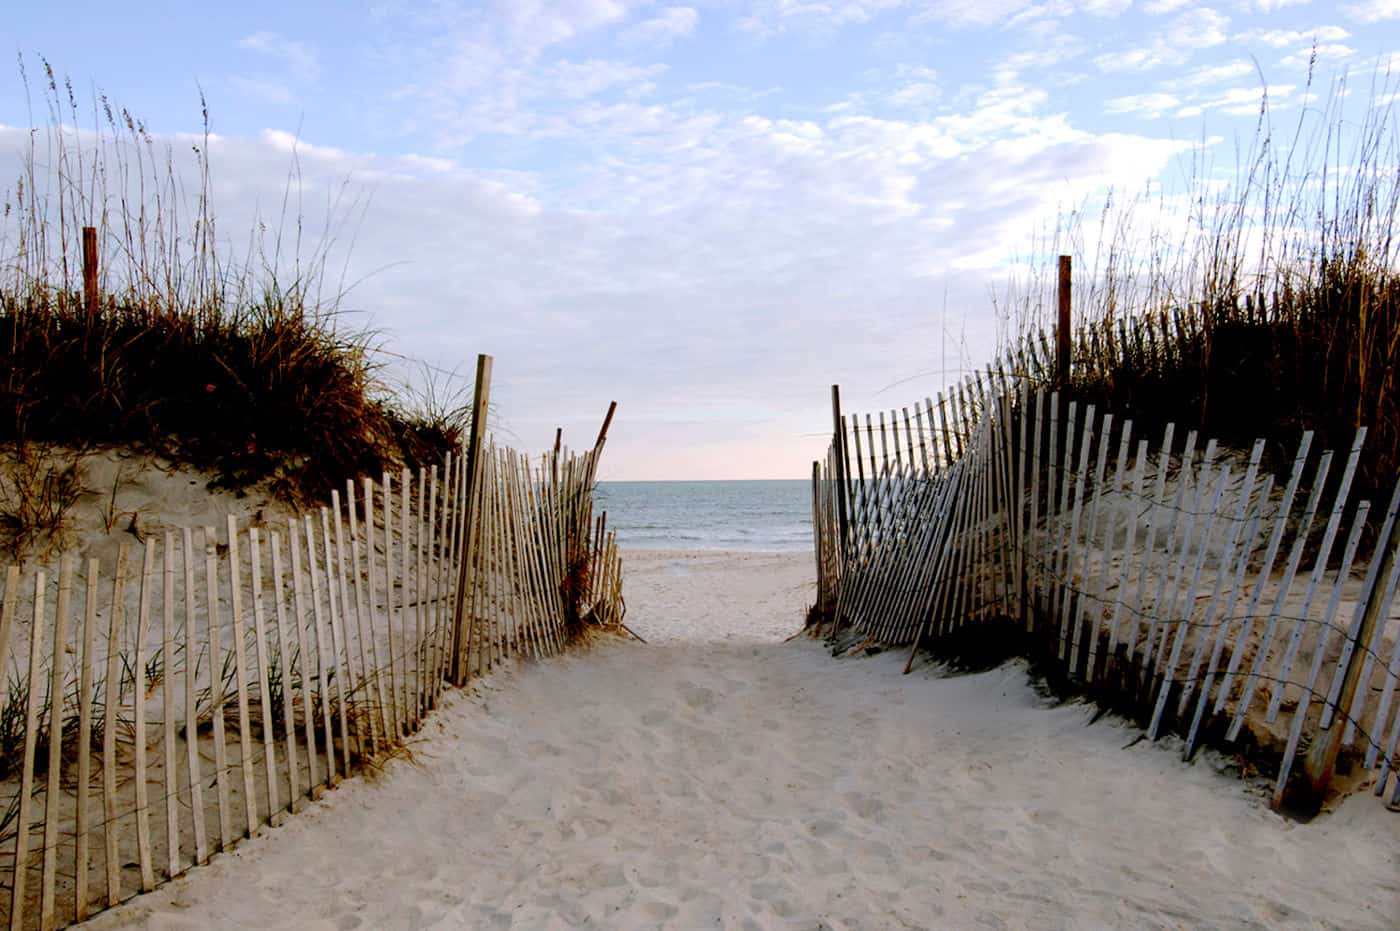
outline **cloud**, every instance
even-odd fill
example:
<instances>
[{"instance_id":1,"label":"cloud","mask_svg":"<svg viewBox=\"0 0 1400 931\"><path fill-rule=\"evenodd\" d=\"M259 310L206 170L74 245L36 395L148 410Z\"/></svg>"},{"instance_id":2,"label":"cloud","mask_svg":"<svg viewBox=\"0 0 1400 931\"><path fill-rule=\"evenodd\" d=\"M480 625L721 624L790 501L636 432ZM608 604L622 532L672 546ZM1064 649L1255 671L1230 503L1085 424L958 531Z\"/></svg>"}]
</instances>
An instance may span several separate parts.
<instances>
[{"instance_id":1,"label":"cloud","mask_svg":"<svg viewBox=\"0 0 1400 931\"><path fill-rule=\"evenodd\" d=\"M1101 71L1106 73L1149 70L1160 66L1170 60L1171 49L1163 44L1149 47L1139 47L1103 53L1093 59L1094 63Z\"/></svg>"},{"instance_id":2,"label":"cloud","mask_svg":"<svg viewBox=\"0 0 1400 931\"><path fill-rule=\"evenodd\" d=\"M1215 109L1229 115L1242 116L1252 116L1257 114L1263 105L1266 95L1270 107L1277 107L1290 101L1296 89L1296 85L1286 84L1263 87L1240 87L1231 89L1200 103L1198 108L1202 111Z\"/></svg>"},{"instance_id":3,"label":"cloud","mask_svg":"<svg viewBox=\"0 0 1400 931\"><path fill-rule=\"evenodd\" d=\"M668 67L662 63L643 66L608 60L590 60L579 62L560 60L542 69L533 80L525 82L526 94L564 100L580 100L620 88L639 95L649 89L651 79L665 72Z\"/></svg>"},{"instance_id":4,"label":"cloud","mask_svg":"<svg viewBox=\"0 0 1400 931\"><path fill-rule=\"evenodd\" d=\"M1350 33L1341 27L1328 25L1309 30L1265 30L1257 29L1238 34L1234 37L1236 41L1260 44L1275 48L1282 48L1306 44L1313 41L1322 42L1337 42L1350 38Z\"/></svg>"},{"instance_id":5,"label":"cloud","mask_svg":"<svg viewBox=\"0 0 1400 931\"><path fill-rule=\"evenodd\" d=\"M1225 82L1256 73L1255 65L1242 60L1236 60L1221 65L1205 66L1192 70L1179 79L1179 84L1191 86L1201 86Z\"/></svg>"},{"instance_id":6,"label":"cloud","mask_svg":"<svg viewBox=\"0 0 1400 931\"><path fill-rule=\"evenodd\" d=\"M1143 71L1150 70L1169 63L1178 63L1196 51L1221 45L1228 40L1227 30L1230 22L1228 17L1210 8L1195 8L1178 15L1147 45L1111 51L1096 56L1093 61L1100 71L1105 73Z\"/></svg>"},{"instance_id":7,"label":"cloud","mask_svg":"<svg viewBox=\"0 0 1400 931\"><path fill-rule=\"evenodd\" d=\"M505 11L501 24L502 36L514 50L531 55L547 48L565 43L589 33L624 20L638 3L633 0L530 0L511 0L502 7Z\"/></svg>"},{"instance_id":8,"label":"cloud","mask_svg":"<svg viewBox=\"0 0 1400 931\"><path fill-rule=\"evenodd\" d=\"M1195 0L1151 0L1143 5L1143 11L1150 15L1163 15L1181 10L1194 4Z\"/></svg>"},{"instance_id":9,"label":"cloud","mask_svg":"<svg viewBox=\"0 0 1400 931\"><path fill-rule=\"evenodd\" d=\"M1210 8L1198 8L1183 13L1172 22L1166 33L1166 42L1174 48L1187 49L1201 49L1223 44L1228 38L1227 30L1230 23L1230 18Z\"/></svg>"},{"instance_id":10,"label":"cloud","mask_svg":"<svg viewBox=\"0 0 1400 931\"><path fill-rule=\"evenodd\" d=\"M276 105L289 105L295 102L296 98L289 87L284 83L275 80L245 76L235 76L229 79L229 83L239 94L257 98Z\"/></svg>"},{"instance_id":11,"label":"cloud","mask_svg":"<svg viewBox=\"0 0 1400 931\"><path fill-rule=\"evenodd\" d=\"M294 78L305 81L314 81L320 76L321 68L316 52L301 42L289 39L277 33L264 31L252 34L239 39L236 44L240 48L258 53L272 59L290 72Z\"/></svg>"},{"instance_id":12,"label":"cloud","mask_svg":"<svg viewBox=\"0 0 1400 931\"><path fill-rule=\"evenodd\" d=\"M1362 0L1362 2L1349 3L1343 7L1344 12L1350 17L1363 23L1371 23L1400 18L1400 0Z\"/></svg>"},{"instance_id":13,"label":"cloud","mask_svg":"<svg viewBox=\"0 0 1400 931\"><path fill-rule=\"evenodd\" d=\"M1036 7L1030 0L936 0L911 21L916 24L931 22L939 22L957 27L969 27L998 25Z\"/></svg>"},{"instance_id":14,"label":"cloud","mask_svg":"<svg viewBox=\"0 0 1400 931\"><path fill-rule=\"evenodd\" d=\"M1356 54L1356 50L1343 44L1328 43L1302 49L1293 54L1280 59L1279 64L1287 68L1306 68L1323 63L1333 63L1343 61L1352 57Z\"/></svg>"},{"instance_id":15,"label":"cloud","mask_svg":"<svg viewBox=\"0 0 1400 931\"><path fill-rule=\"evenodd\" d=\"M1133 0L1081 0L1077 10L1086 14L1102 18L1112 18L1117 17L1131 8Z\"/></svg>"},{"instance_id":16,"label":"cloud","mask_svg":"<svg viewBox=\"0 0 1400 931\"><path fill-rule=\"evenodd\" d=\"M700 17L693 7L671 7L664 10L659 14L632 27L625 33L624 40L630 44L659 48L665 48L678 39L691 34L698 23Z\"/></svg>"},{"instance_id":17,"label":"cloud","mask_svg":"<svg viewBox=\"0 0 1400 931\"><path fill-rule=\"evenodd\" d=\"M1108 99L1104 104L1105 111L1111 113L1127 113L1136 114L1151 119L1156 119L1164 112L1180 106L1181 101L1172 95L1163 93L1147 93L1149 94L1131 95Z\"/></svg>"},{"instance_id":18,"label":"cloud","mask_svg":"<svg viewBox=\"0 0 1400 931\"><path fill-rule=\"evenodd\" d=\"M867 22L884 12L904 6L905 0L816 0L759 0L748 13L737 21L736 26L741 31L762 36L773 36L792 30L827 32L842 26Z\"/></svg>"}]
</instances>

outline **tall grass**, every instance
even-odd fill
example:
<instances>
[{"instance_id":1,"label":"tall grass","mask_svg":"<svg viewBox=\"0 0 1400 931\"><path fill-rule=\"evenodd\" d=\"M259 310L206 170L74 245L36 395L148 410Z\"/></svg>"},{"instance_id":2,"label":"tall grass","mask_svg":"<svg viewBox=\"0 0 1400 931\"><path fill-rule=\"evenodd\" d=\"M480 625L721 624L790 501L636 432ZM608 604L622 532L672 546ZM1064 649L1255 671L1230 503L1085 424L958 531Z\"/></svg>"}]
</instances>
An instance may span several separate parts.
<instances>
[{"instance_id":1,"label":"tall grass","mask_svg":"<svg viewBox=\"0 0 1400 931\"><path fill-rule=\"evenodd\" d=\"M324 237L309 244L296 200L299 184L293 163L280 218L270 228L260 220L237 249L218 229L212 206L209 117L204 109L204 134L183 139L187 150L157 140L139 118L98 93L86 111L69 83L42 62L42 86L35 94L20 62L33 123L19 176L0 200L0 343L5 353L0 378L0 442L69 445L136 444L180 462L213 470L229 487L269 478L287 499L315 498L347 476L376 473L386 464L429 462L460 438L462 410L413 409L384 389L374 332L347 326L339 310L344 284L332 282L327 265L337 231L361 204L339 197L332 199ZM90 307L83 296L81 236L83 226L97 227L101 254L100 294ZM31 108L37 96L46 111L36 119Z\"/></svg>"},{"instance_id":2,"label":"tall grass","mask_svg":"<svg viewBox=\"0 0 1400 931\"><path fill-rule=\"evenodd\" d=\"M1375 74L1357 115L1345 76L1318 93L1310 70L1302 108L1287 133L1276 132L1267 94L1263 95L1253 138L1235 150L1234 177L1220 178L1202 145L1187 162L1185 194L1147 194L1121 206L1109 201L1096 216L1081 211L1062 219L1053 245L1076 258L1072 391L1077 397L1131 411L1139 427L1174 421L1241 445L1261 435L1291 446L1302 428L1315 430L1325 449L1348 445L1357 427L1368 426L1367 449L1359 466L1358 487L1363 494L1388 493L1400 463L1400 267L1395 235L1400 199L1400 138L1393 112L1398 82L1389 72ZM1004 305L1032 375L1049 381L1054 371L1052 353L1036 327L1046 325L1053 279L1048 264L1035 268Z\"/></svg>"}]
</instances>

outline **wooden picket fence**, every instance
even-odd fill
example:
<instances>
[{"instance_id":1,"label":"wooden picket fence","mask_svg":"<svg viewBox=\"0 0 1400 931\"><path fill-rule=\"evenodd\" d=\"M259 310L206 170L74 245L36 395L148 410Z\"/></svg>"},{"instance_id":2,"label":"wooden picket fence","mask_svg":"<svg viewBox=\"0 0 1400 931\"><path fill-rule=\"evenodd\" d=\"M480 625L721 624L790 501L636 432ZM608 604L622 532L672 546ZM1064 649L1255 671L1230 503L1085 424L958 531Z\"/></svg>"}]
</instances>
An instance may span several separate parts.
<instances>
[{"instance_id":1,"label":"wooden picket fence","mask_svg":"<svg viewBox=\"0 0 1400 931\"><path fill-rule=\"evenodd\" d=\"M873 418L843 415L833 388L834 434L826 459L812 466L818 586L811 624L834 642L903 645L941 657L1013 644L1071 687L1137 712L1153 740L1170 728L1183 736L1186 759L1204 739L1234 741L1249 733L1257 752L1277 762L1274 805L1316 805L1334 774L1339 753L1374 774L1374 792L1382 796L1396 767L1400 733L1400 622L1395 612L1400 570L1400 484L1382 509L1350 493L1366 430L1361 429L1344 455L1316 451L1308 432L1274 476L1262 440L1239 452L1168 425L1158 443L1136 434L1131 420L1083 406L1036 382L1009 359L932 400ZM1400 803L1399 777L1390 805Z\"/></svg>"},{"instance_id":2,"label":"wooden picket fence","mask_svg":"<svg viewBox=\"0 0 1400 931\"><path fill-rule=\"evenodd\" d=\"M392 754L416 733L448 684L462 684L507 658L554 655L587 625L618 625L623 614L620 559L603 514L594 520L592 489L607 424L593 448L579 455L558 448L536 460L495 445L484 435L489 356L478 366L477 417L467 449L429 469L350 481L326 506L276 526L185 527L121 550L114 566L62 557L56 570L7 568L0 600L0 671L19 667L7 684L1 730L10 750L0 777L0 881L10 929L61 927L174 878L302 808L338 782Z\"/></svg>"}]
</instances>

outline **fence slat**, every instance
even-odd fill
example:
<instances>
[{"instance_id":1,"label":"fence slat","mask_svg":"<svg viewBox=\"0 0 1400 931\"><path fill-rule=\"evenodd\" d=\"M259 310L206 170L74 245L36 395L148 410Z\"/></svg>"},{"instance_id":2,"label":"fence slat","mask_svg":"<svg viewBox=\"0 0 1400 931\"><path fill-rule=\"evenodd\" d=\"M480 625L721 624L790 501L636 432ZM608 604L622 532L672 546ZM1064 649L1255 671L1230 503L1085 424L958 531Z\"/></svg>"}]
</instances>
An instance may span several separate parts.
<instances>
[{"instance_id":1,"label":"fence slat","mask_svg":"<svg viewBox=\"0 0 1400 931\"><path fill-rule=\"evenodd\" d=\"M174 531L166 530L163 540L163 583L161 659L163 670L161 677L162 698L163 748L163 764L166 801L167 867L169 877L175 877L181 873L178 783L178 760L176 752L175 701L173 671L173 662L175 639L175 600L176 578Z\"/></svg>"},{"instance_id":2,"label":"fence slat","mask_svg":"<svg viewBox=\"0 0 1400 931\"><path fill-rule=\"evenodd\" d=\"M229 568L232 642L235 667L236 700L239 717L239 747L244 799L246 837L254 836L260 827L257 812L250 715L245 637L247 626L244 613L241 572L241 558L237 520L231 513L226 520L227 555Z\"/></svg>"},{"instance_id":3,"label":"fence slat","mask_svg":"<svg viewBox=\"0 0 1400 931\"><path fill-rule=\"evenodd\" d=\"M153 536L146 539L138 605L134 665L134 719L135 786L138 854L142 892L151 891L155 885L153 869L147 777L146 700L147 685L146 664L146 632L156 568L156 542Z\"/></svg>"},{"instance_id":4,"label":"fence slat","mask_svg":"<svg viewBox=\"0 0 1400 931\"><path fill-rule=\"evenodd\" d=\"M262 722L265 787L267 802L267 818L269 825L278 823L280 810L278 783L275 730L275 715L271 698L269 656L263 586L263 569L259 528L251 527L247 530L249 546L251 594L253 606L255 645L254 660L257 666L258 699Z\"/></svg>"},{"instance_id":5,"label":"fence slat","mask_svg":"<svg viewBox=\"0 0 1400 931\"><path fill-rule=\"evenodd\" d=\"M187 757L187 778L191 801L191 813L195 842L194 862L198 864L206 863L209 855L206 814L204 805L199 746L199 719L197 697L198 652L197 648L198 630L197 617L194 544L192 530L187 527L182 529L182 567L184 571L185 624L184 628L185 660L185 726Z\"/></svg>"},{"instance_id":6,"label":"fence slat","mask_svg":"<svg viewBox=\"0 0 1400 931\"><path fill-rule=\"evenodd\" d=\"M376 582L374 534L374 487L372 479L366 477L362 481L364 509L365 554L364 575L366 613L364 631L368 643L373 670L373 681L377 703L378 728L386 747L392 747L397 743L390 700L385 685L387 668L381 660L378 635L375 630L375 618L380 615L376 609ZM353 530L354 512L352 508L352 548L358 544L358 537ZM357 581L359 577L359 559L356 555Z\"/></svg>"},{"instance_id":7,"label":"fence slat","mask_svg":"<svg viewBox=\"0 0 1400 931\"><path fill-rule=\"evenodd\" d=\"M335 691L342 748L342 777L351 774L351 748L348 725L347 692L350 678L341 611L342 603L338 596L338 580L335 568L335 553L332 542L328 509L322 508L320 512L324 558L327 587L331 656L330 673L335 682Z\"/></svg>"},{"instance_id":8,"label":"fence slat","mask_svg":"<svg viewBox=\"0 0 1400 931\"><path fill-rule=\"evenodd\" d=\"M205 575L207 623L210 671L211 675L210 701L212 711L216 797L219 828L218 850L227 850L232 842L232 835L225 721L224 669L226 661L220 628L217 540L215 527L205 526L204 533Z\"/></svg>"},{"instance_id":9,"label":"fence slat","mask_svg":"<svg viewBox=\"0 0 1400 931\"><path fill-rule=\"evenodd\" d=\"M313 800L320 797L322 788L319 772L315 716L313 705L313 689L310 684L309 655L305 633L305 619L307 615L301 563L300 531L296 519L288 518L288 544L294 604L294 611L291 621L296 634L296 642L299 677L299 689L303 714L303 723L308 769L308 794ZM291 701L290 683L287 687L287 702Z\"/></svg>"},{"instance_id":10,"label":"fence slat","mask_svg":"<svg viewBox=\"0 0 1400 931\"><path fill-rule=\"evenodd\" d=\"M109 622L106 670L104 684L103 791L105 868L108 906L115 906L121 898L119 844L117 816L116 743L117 706L120 699L119 643L126 630L125 617L125 600L130 547L124 543L119 546L113 582Z\"/></svg>"},{"instance_id":11,"label":"fence slat","mask_svg":"<svg viewBox=\"0 0 1400 931\"><path fill-rule=\"evenodd\" d=\"M41 908L40 923L42 931L50 931L57 926L56 905L56 873L58 852L61 798L62 749L65 723L63 711L67 631L70 618L72 581L74 558L65 555L60 562L60 574L53 628L52 661L49 691L49 737L41 883Z\"/></svg>"},{"instance_id":12,"label":"fence slat","mask_svg":"<svg viewBox=\"0 0 1400 931\"><path fill-rule=\"evenodd\" d=\"M400 674L394 641L395 619L392 501L391 475L386 471L382 474L381 487L381 523L384 541L385 623L384 641L387 653L388 667L388 689L393 738L391 744L399 744L405 736L406 728L401 710L402 706L399 689ZM373 545L370 549L372 568L373 560Z\"/></svg>"},{"instance_id":13,"label":"fence slat","mask_svg":"<svg viewBox=\"0 0 1400 931\"><path fill-rule=\"evenodd\" d=\"M96 629L100 564L97 559L90 559L87 564L84 616L80 645L80 659L78 746L76 799L76 825L74 911L76 922L84 921L88 915L90 848L92 827L90 810L92 723L92 710L95 678L93 648ZM9 599L11 586L7 585L6 603L0 618L0 669L7 669L9 626L13 605ZM15 583L18 576L11 576L11 583Z\"/></svg>"},{"instance_id":14,"label":"fence slat","mask_svg":"<svg viewBox=\"0 0 1400 931\"><path fill-rule=\"evenodd\" d=\"M40 680L46 621L45 613L46 575L40 568L35 574L32 623L30 633L30 652L29 673L26 681L28 685L20 791L17 808L15 853L11 891L10 922L11 931L23 931L25 912L34 771L41 702L39 690L35 686Z\"/></svg>"},{"instance_id":15,"label":"fence slat","mask_svg":"<svg viewBox=\"0 0 1400 931\"><path fill-rule=\"evenodd\" d=\"M278 637L279 653L278 658L283 710L288 779L288 811L295 812L300 799L297 736L295 720L293 664L287 629L288 625L285 583L285 569L281 552L281 538L275 531L270 537L275 616ZM308 755L315 754L308 744ZM295 549L294 540L290 548Z\"/></svg>"},{"instance_id":16,"label":"fence slat","mask_svg":"<svg viewBox=\"0 0 1400 931\"><path fill-rule=\"evenodd\" d=\"M326 778L324 783L325 787L334 787L339 780L336 768L333 713L329 680L332 675L326 659L326 646L325 621L321 600L315 536L310 515L304 515L302 528L306 545L306 575L309 581L309 597L312 613L313 648L316 665L317 690L320 700L324 731L323 744L325 752ZM302 575L297 573L299 584Z\"/></svg>"}]
</instances>

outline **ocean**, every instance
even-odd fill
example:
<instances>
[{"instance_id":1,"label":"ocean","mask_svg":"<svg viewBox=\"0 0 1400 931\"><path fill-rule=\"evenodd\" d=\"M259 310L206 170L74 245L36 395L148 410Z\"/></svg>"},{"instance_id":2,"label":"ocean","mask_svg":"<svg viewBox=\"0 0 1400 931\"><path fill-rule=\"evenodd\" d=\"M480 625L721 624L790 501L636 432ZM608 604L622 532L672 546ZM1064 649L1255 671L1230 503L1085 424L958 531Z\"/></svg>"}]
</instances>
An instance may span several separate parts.
<instances>
[{"instance_id":1,"label":"ocean","mask_svg":"<svg viewBox=\"0 0 1400 931\"><path fill-rule=\"evenodd\" d=\"M727 550L769 552L811 551L811 482L802 480L757 481L600 482L598 488L594 514L607 510L608 527L618 531L619 545L624 548L666 550Z\"/></svg>"}]
</instances>

